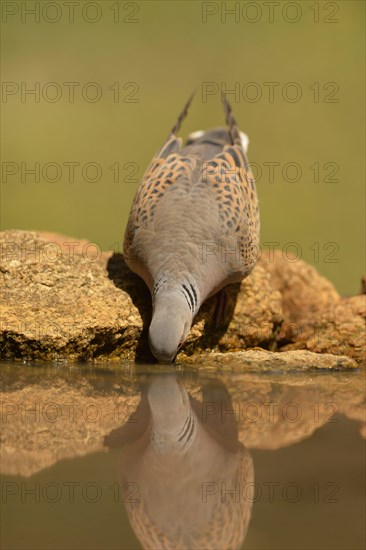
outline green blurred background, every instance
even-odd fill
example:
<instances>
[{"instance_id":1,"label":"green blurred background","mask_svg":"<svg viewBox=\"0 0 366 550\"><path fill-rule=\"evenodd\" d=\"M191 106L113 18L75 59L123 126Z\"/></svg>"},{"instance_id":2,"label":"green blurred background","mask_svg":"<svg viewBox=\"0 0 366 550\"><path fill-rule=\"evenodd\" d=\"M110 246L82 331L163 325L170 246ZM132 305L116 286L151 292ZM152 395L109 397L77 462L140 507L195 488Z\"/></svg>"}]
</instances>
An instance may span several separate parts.
<instances>
[{"instance_id":1,"label":"green blurred background","mask_svg":"<svg viewBox=\"0 0 366 550\"><path fill-rule=\"evenodd\" d=\"M262 243L276 242L285 251L295 250L289 243L297 243L298 254L314 265L345 294L358 293L364 266L364 30L364 3L359 1L323 2L298 2L301 12L283 1L275 9L272 23L267 3L229 2L110 2L106 0L81 12L87 3L81 1L75 9L74 23L62 1L59 12L41 1L40 22L22 10L21 3L32 9L34 2L9 2L19 10L11 16L3 1L2 64L3 87L2 205L1 219L2 229L12 228L46 230L92 240L104 249L120 247L130 206L140 178L152 156L162 143L191 91L197 88L197 96L183 130L183 137L191 131L223 124L219 90L204 101L202 93L206 82L214 82L216 91L223 85L229 90L239 86L240 98L229 95L242 130L250 136L249 159L263 170L257 184L261 207ZM81 89L89 82L97 82L103 96L94 102L83 99ZM30 174L22 182L21 163L29 168L40 162L41 174L38 183ZM302 98L295 102L284 99L288 82L296 82ZM37 81L40 87L39 103L30 95L21 98L21 86L33 89ZM56 174L52 166L43 178L41 169L50 162L62 167L58 181L50 182ZM96 172L92 166L83 177L82 167L89 162L97 163L101 171L99 181L91 182ZM288 181L296 175L291 166L286 174L285 164L296 163L302 171L299 181ZM78 82L74 102L70 102L66 82ZM55 91L49 82L56 82L61 90L60 100L52 102ZM71 181L66 163L75 162L75 181ZM276 82L274 101L269 96L267 82ZM270 181L268 165L277 162L274 181ZM115 173L109 166L120 166L120 181L114 181ZM225 15L225 8L234 9L239 4L237 15ZM119 101L115 101L116 81L120 91ZM91 98L95 90L91 87L84 90ZM286 91L294 98L295 88L290 86ZM251 101L256 92L262 94L258 101ZM214 12L203 21L204 10ZM18 171L12 175L5 173L12 167ZM114 21L119 8L119 21Z\"/></svg>"}]
</instances>

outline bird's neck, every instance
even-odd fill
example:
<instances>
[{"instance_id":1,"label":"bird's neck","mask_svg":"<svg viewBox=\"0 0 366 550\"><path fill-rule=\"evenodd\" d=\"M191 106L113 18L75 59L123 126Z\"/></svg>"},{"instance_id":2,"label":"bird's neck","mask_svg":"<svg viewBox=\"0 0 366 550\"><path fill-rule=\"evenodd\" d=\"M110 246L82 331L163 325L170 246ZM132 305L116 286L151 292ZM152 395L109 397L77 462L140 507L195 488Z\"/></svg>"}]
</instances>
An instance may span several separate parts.
<instances>
[{"instance_id":1,"label":"bird's neck","mask_svg":"<svg viewBox=\"0 0 366 550\"><path fill-rule=\"evenodd\" d=\"M186 278L183 277L175 278L168 273L159 274L155 279L152 292L152 296L154 309L168 302L170 308L174 308L174 304L183 303L188 309L193 319L199 309L201 304L201 295L197 285L193 279L188 277Z\"/></svg>"}]
</instances>

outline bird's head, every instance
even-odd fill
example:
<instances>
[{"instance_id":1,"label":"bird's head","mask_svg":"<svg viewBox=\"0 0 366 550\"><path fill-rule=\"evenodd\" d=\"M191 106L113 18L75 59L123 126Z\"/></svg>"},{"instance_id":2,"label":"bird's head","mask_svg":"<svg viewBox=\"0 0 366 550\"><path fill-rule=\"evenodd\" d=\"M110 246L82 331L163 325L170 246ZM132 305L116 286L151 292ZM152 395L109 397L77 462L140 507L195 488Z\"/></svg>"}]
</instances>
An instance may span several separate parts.
<instances>
[{"instance_id":1,"label":"bird's head","mask_svg":"<svg viewBox=\"0 0 366 550\"><path fill-rule=\"evenodd\" d=\"M152 319L149 330L149 342L152 354L158 361L168 363L172 362L181 346L182 346L188 336L192 322L192 314L184 299L178 298L169 293L161 299L157 300L154 306L154 310Z\"/></svg>"}]
</instances>

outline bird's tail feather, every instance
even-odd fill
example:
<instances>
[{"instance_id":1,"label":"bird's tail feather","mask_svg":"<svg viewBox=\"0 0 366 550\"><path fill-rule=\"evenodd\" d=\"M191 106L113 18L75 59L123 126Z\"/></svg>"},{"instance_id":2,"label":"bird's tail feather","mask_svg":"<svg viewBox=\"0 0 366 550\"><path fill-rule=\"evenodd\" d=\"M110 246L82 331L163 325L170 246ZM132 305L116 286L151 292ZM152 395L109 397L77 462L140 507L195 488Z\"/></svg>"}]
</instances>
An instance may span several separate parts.
<instances>
[{"instance_id":1,"label":"bird's tail feather","mask_svg":"<svg viewBox=\"0 0 366 550\"><path fill-rule=\"evenodd\" d=\"M247 152L249 140L247 135L240 131L237 121L233 113L231 106L224 93L222 99L226 121L228 127L227 131L232 145L238 145L245 153ZM186 103L169 135L168 139L163 148L165 152L166 145L168 145L169 153L171 148L175 149L180 146L180 140L176 137L181 127L182 123L186 117L195 94L195 92L193 92ZM214 136L216 138L220 134L220 139L226 132L221 128L217 128L206 132L200 131L190 135L188 139L188 144L196 142L211 140Z\"/></svg>"},{"instance_id":2,"label":"bird's tail feather","mask_svg":"<svg viewBox=\"0 0 366 550\"><path fill-rule=\"evenodd\" d=\"M236 145L243 146L241 134L230 104L227 99L223 93L222 97L222 101L226 118L226 122L228 126L228 130L233 145Z\"/></svg>"},{"instance_id":3,"label":"bird's tail feather","mask_svg":"<svg viewBox=\"0 0 366 550\"><path fill-rule=\"evenodd\" d=\"M178 118L176 123L172 129L170 135L172 135L176 136L180 129L181 125L183 121L186 117L190 106L194 97L195 93L194 91L189 98Z\"/></svg>"}]
</instances>

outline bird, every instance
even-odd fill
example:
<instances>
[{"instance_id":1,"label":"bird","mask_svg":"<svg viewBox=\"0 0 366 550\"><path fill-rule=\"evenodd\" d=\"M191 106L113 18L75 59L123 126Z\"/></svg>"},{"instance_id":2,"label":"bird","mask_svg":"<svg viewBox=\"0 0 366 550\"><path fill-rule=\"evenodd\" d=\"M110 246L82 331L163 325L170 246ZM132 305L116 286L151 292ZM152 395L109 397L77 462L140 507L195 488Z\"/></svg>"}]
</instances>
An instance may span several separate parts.
<instances>
[{"instance_id":1,"label":"bird","mask_svg":"<svg viewBox=\"0 0 366 550\"><path fill-rule=\"evenodd\" d=\"M247 135L240 131L231 106L224 95L222 100L227 126L191 133L185 143L178 135L181 125L187 114L193 98L192 94L179 116L165 143L152 160L139 185L132 206L125 231L123 248L125 261L128 267L143 279L151 292L152 302L152 317L149 329L149 341L151 352L159 362L172 363L188 336L193 321L203 302L229 284L240 282L252 272L258 257L259 230L260 226L258 200L254 178L246 154L249 141Z\"/></svg>"},{"instance_id":2,"label":"bird","mask_svg":"<svg viewBox=\"0 0 366 550\"><path fill-rule=\"evenodd\" d=\"M120 449L118 464L120 483L120 493L132 528L144 549L241 549L249 525L254 497L254 469L252 457L246 448L238 439L237 424L230 395L225 385L216 380L202 386L202 402L190 396L182 380L170 373L163 375L153 375L149 382L143 384L140 405L128 421L105 437L104 444L110 449Z\"/></svg>"}]
</instances>

